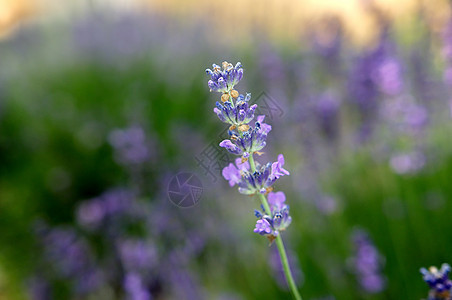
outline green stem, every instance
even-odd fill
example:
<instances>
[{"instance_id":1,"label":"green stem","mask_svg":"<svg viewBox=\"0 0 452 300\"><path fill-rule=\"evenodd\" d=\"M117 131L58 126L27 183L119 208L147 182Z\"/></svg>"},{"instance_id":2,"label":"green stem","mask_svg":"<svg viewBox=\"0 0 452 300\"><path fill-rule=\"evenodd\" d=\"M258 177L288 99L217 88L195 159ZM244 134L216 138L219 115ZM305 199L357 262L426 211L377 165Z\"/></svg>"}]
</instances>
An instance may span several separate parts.
<instances>
[{"instance_id":1,"label":"green stem","mask_svg":"<svg viewBox=\"0 0 452 300\"><path fill-rule=\"evenodd\" d=\"M275 239L278 250L280 255L281 261L286 279L289 286L293 295L296 300L303 300L297 288L294 280L292 274L281 235L281 231ZM272 214L267 200L265 195L258 193L259 197L262 204L267 214ZM250 168L253 173L256 171L256 168L253 156L253 153L250 153L248 160L250 164Z\"/></svg>"},{"instance_id":2,"label":"green stem","mask_svg":"<svg viewBox=\"0 0 452 300\"><path fill-rule=\"evenodd\" d=\"M280 254L282 264L287 281L290 288L293 294L294 298L298 300L302 300L302 298L297 288L295 281L294 281L290 267L285 249L282 238L281 233L279 233L279 234L276 238L276 244Z\"/></svg>"}]
</instances>

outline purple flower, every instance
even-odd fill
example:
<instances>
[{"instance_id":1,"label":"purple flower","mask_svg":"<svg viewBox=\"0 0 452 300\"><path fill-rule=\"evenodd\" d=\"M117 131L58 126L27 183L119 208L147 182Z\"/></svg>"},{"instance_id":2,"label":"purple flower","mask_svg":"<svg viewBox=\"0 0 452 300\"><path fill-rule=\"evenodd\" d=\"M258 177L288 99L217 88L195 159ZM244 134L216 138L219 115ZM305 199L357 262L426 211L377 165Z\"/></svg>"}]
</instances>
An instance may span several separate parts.
<instances>
[{"instance_id":1,"label":"purple flower","mask_svg":"<svg viewBox=\"0 0 452 300\"><path fill-rule=\"evenodd\" d=\"M272 227L269 221L265 219L259 219L261 220L257 220L254 232L259 234L262 235L267 235L272 233L273 232Z\"/></svg>"},{"instance_id":2,"label":"purple flower","mask_svg":"<svg viewBox=\"0 0 452 300\"><path fill-rule=\"evenodd\" d=\"M246 195L252 195L258 193L266 193L268 188L275 182L275 179L270 177L270 170L271 166L269 162L265 166L256 165L256 171L252 174L248 172L243 172L242 176L242 180L238 184L239 188L239 192Z\"/></svg>"},{"instance_id":3,"label":"purple flower","mask_svg":"<svg viewBox=\"0 0 452 300\"><path fill-rule=\"evenodd\" d=\"M270 162L265 165L256 164L256 170L253 174L249 172L250 167L248 162L242 163L240 158L236 159L236 167L231 163L230 165L223 169L223 175L229 182L231 186L238 184L240 194L251 195L258 193L264 194L269 192L270 188L279 177L290 173L281 167L284 163L284 159L281 154L279 157L279 162L272 163L275 167L274 168Z\"/></svg>"},{"instance_id":4,"label":"purple flower","mask_svg":"<svg viewBox=\"0 0 452 300\"><path fill-rule=\"evenodd\" d=\"M284 156L281 154L279 154L278 157L278 161L273 163L272 166L271 177L273 177L277 179L282 176L286 175L290 175L290 173L282 167L284 164Z\"/></svg>"},{"instance_id":5,"label":"purple flower","mask_svg":"<svg viewBox=\"0 0 452 300\"><path fill-rule=\"evenodd\" d=\"M268 196L268 201L270 208L271 212L266 212L263 207L263 213L257 210L255 212L255 216L259 219L258 222L261 220L265 220L270 226L272 230L271 234L275 236L277 235L279 231L285 230L290 224L292 220L289 214L289 206L284 203L286 199L285 194L281 191L276 193L270 192Z\"/></svg>"},{"instance_id":6,"label":"purple flower","mask_svg":"<svg viewBox=\"0 0 452 300\"><path fill-rule=\"evenodd\" d=\"M223 93L227 93L231 91L238 82L242 79L243 75L243 71L242 66L240 62L237 63L235 67L232 64L225 61L222 64L223 69L219 66L213 63L213 70L209 69L206 69L206 73L212 78L207 82L211 92L212 91Z\"/></svg>"},{"instance_id":7,"label":"purple flower","mask_svg":"<svg viewBox=\"0 0 452 300\"><path fill-rule=\"evenodd\" d=\"M271 126L264 123L257 121L254 128L250 128L248 131L241 134L230 129L229 134L231 136L231 140L223 140L220 144L220 146L227 149L231 153L237 155L249 155L249 153L253 153L258 151L265 147L267 135L271 129Z\"/></svg>"},{"instance_id":8,"label":"purple flower","mask_svg":"<svg viewBox=\"0 0 452 300\"><path fill-rule=\"evenodd\" d=\"M264 123L265 115L259 115L257 118L257 122L259 122L262 128L262 131L267 134L271 131L272 127L271 125Z\"/></svg>"},{"instance_id":9,"label":"purple flower","mask_svg":"<svg viewBox=\"0 0 452 300\"><path fill-rule=\"evenodd\" d=\"M233 163L230 163L229 165L222 170L222 174L225 179L229 181L229 184L231 187L239 183L241 179L241 175L239 170L237 168Z\"/></svg>"},{"instance_id":10,"label":"purple flower","mask_svg":"<svg viewBox=\"0 0 452 300\"><path fill-rule=\"evenodd\" d=\"M242 163L242 160L238 157L235 162L235 166L232 162L226 167L222 170L222 174L225 179L228 180L231 187L240 182L242 178L241 173L241 171L244 172L248 171L250 167L248 162L246 161Z\"/></svg>"},{"instance_id":11,"label":"purple flower","mask_svg":"<svg viewBox=\"0 0 452 300\"><path fill-rule=\"evenodd\" d=\"M291 223L292 219L290 215L289 214L289 207L288 205L284 205L284 206L281 210L274 213L273 216L273 227L274 227L276 231L281 231L286 229Z\"/></svg>"},{"instance_id":12,"label":"purple flower","mask_svg":"<svg viewBox=\"0 0 452 300\"><path fill-rule=\"evenodd\" d=\"M253 120L254 116L255 109L258 108L256 104L249 106L248 102L252 96L248 93L246 97L240 94L234 105L231 101L227 101L223 104L216 102L216 106L214 109L214 111L217 115L221 121L237 127L241 125L246 124Z\"/></svg>"},{"instance_id":13,"label":"purple flower","mask_svg":"<svg viewBox=\"0 0 452 300\"><path fill-rule=\"evenodd\" d=\"M452 282L449 278L449 274L451 270L451 268L448 264L444 263L439 270L435 267L431 266L428 270L425 268L421 268L420 271L423 276L423 280L429 285L430 289L429 296L428 300L448 300L452 299Z\"/></svg>"}]
</instances>

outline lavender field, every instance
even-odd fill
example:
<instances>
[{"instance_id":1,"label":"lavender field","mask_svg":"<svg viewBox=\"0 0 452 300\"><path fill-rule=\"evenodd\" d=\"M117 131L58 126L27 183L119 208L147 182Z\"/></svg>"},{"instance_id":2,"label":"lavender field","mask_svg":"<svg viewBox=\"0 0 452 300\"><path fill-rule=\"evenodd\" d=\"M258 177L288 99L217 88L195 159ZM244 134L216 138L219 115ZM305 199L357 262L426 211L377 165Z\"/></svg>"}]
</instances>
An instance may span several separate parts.
<instances>
[{"instance_id":1,"label":"lavender field","mask_svg":"<svg viewBox=\"0 0 452 300\"><path fill-rule=\"evenodd\" d=\"M366 13L375 26L367 39L357 43L341 17L327 14L298 34L297 39L275 38L255 23L248 31L237 30L237 38L219 34L207 18L187 21L160 12L91 10L49 22L17 27L0 41L0 299L83 299L180 300L310 299L314 300L353 299L452 299L452 282L448 278L452 256L452 18L448 5L441 22L432 22L428 5L419 6L408 27L367 0ZM292 281L287 277L289 265Z\"/></svg>"}]
</instances>

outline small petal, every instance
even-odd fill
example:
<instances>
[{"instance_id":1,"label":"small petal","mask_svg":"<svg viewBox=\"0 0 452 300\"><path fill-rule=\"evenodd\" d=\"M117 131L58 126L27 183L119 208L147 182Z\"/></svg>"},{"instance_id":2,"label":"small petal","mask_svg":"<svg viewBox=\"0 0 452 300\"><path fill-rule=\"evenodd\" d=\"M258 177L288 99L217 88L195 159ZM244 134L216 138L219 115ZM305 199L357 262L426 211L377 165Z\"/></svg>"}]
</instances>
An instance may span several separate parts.
<instances>
[{"instance_id":1,"label":"small petal","mask_svg":"<svg viewBox=\"0 0 452 300\"><path fill-rule=\"evenodd\" d=\"M229 184L231 187L240 182L241 178L240 171L233 165L235 164L230 163L229 165L222 170L222 174L225 179L229 181Z\"/></svg>"},{"instance_id":2,"label":"small petal","mask_svg":"<svg viewBox=\"0 0 452 300\"><path fill-rule=\"evenodd\" d=\"M265 219L261 219L256 222L256 226L254 230L254 232L259 234L262 235L270 234L272 231L272 229L270 223Z\"/></svg>"},{"instance_id":3,"label":"small petal","mask_svg":"<svg viewBox=\"0 0 452 300\"><path fill-rule=\"evenodd\" d=\"M284 156L281 154L279 154L278 159L278 161L273 163L272 166L272 172L271 177L274 178L278 179L280 177L286 175L290 175L290 173L286 170L283 167L284 163Z\"/></svg>"},{"instance_id":4,"label":"small petal","mask_svg":"<svg viewBox=\"0 0 452 300\"><path fill-rule=\"evenodd\" d=\"M268 202L272 211L272 212L281 211L283 207L285 204L284 203L286 199L284 192L280 191L278 192L270 192L268 195Z\"/></svg>"},{"instance_id":5,"label":"small petal","mask_svg":"<svg viewBox=\"0 0 452 300\"><path fill-rule=\"evenodd\" d=\"M240 155L242 154L242 150L237 146L234 144L229 140L224 140L218 145L221 147L226 148L229 152L233 154Z\"/></svg>"},{"instance_id":6,"label":"small petal","mask_svg":"<svg viewBox=\"0 0 452 300\"><path fill-rule=\"evenodd\" d=\"M235 163L239 171L247 172L250 168L250 166L248 162L249 161L246 161L242 163L242 159L241 158L237 158L235 161Z\"/></svg>"}]
</instances>

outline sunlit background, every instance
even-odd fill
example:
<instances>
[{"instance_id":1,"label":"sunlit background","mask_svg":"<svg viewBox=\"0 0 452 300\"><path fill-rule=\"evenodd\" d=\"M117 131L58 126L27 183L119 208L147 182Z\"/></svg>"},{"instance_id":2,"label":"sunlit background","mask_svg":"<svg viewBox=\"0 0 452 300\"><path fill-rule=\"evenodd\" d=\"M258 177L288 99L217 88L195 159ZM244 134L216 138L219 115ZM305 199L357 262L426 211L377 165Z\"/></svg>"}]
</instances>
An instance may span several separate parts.
<instances>
[{"instance_id":1,"label":"sunlit background","mask_svg":"<svg viewBox=\"0 0 452 300\"><path fill-rule=\"evenodd\" d=\"M304 299L428 299L429 289L418 269L452 262L452 176L452 19L448 0L282 0L241 1L173 0L65 0L0 0L0 299L235 299L291 299L275 247L253 231L258 199L242 195L223 178L220 171L235 158L217 145L227 136L226 127L212 111L220 95L208 91L206 69L225 60L243 63L245 77L236 87L241 94L248 91L271 127L264 154L256 159L263 163L274 161L279 153L285 154L285 167L291 174L279 180L274 188L285 192L293 222L283 234L295 278ZM172 180L180 173L190 174L199 180L199 202L189 208L171 203Z\"/></svg>"}]
</instances>

